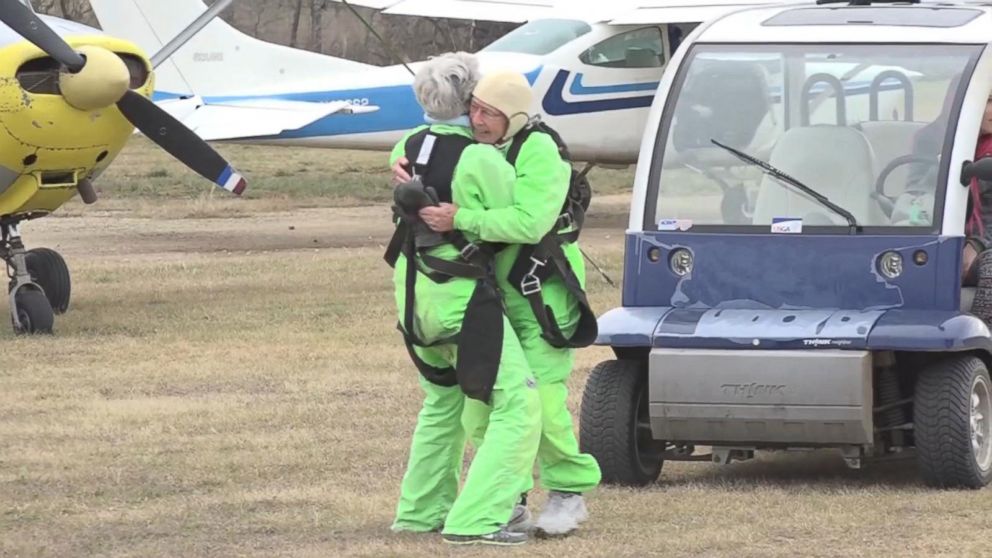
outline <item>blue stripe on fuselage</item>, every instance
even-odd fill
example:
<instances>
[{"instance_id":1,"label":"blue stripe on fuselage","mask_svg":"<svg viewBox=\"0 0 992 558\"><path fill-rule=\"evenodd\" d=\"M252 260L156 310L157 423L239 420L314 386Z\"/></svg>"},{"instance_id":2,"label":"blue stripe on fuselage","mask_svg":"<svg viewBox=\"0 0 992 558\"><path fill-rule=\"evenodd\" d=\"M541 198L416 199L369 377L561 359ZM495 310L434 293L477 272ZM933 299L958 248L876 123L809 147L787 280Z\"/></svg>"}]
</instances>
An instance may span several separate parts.
<instances>
[{"instance_id":1,"label":"blue stripe on fuselage","mask_svg":"<svg viewBox=\"0 0 992 558\"><path fill-rule=\"evenodd\" d=\"M649 107L654 100L654 93L649 95L616 99L610 99L591 101L570 102L565 100L563 96L564 88L569 72L565 70L559 70L542 101L542 107L547 114L555 116L570 115L592 112L618 110Z\"/></svg>"},{"instance_id":2,"label":"blue stripe on fuselage","mask_svg":"<svg viewBox=\"0 0 992 558\"><path fill-rule=\"evenodd\" d=\"M659 81L635 83L630 83L601 86L583 86L582 81L584 74L580 73L576 73L568 92L573 95L587 95L630 92L651 91L655 91L659 85Z\"/></svg>"}]
</instances>

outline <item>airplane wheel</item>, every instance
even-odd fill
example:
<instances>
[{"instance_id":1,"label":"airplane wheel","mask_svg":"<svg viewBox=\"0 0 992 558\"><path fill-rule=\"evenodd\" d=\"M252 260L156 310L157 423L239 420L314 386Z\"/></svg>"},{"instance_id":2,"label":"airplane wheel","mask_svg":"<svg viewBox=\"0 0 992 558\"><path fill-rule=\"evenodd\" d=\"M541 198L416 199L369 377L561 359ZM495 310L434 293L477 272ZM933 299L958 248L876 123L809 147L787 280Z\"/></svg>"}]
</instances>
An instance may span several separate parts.
<instances>
[{"instance_id":1,"label":"airplane wheel","mask_svg":"<svg viewBox=\"0 0 992 558\"><path fill-rule=\"evenodd\" d=\"M26 252L26 262L29 272L33 279L43 290L55 314L62 314L67 311L70 299L71 283L69 271L63 257L57 252L47 248L36 248Z\"/></svg>"},{"instance_id":2,"label":"airplane wheel","mask_svg":"<svg viewBox=\"0 0 992 558\"><path fill-rule=\"evenodd\" d=\"M52 308L44 294L36 290L26 290L22 289L15 296L15 305L18 319L22 325L19 329L15 328L16 334L26 334L45 333L49 334L53 333L54 315Z\"/></svg>"}]
</instances>

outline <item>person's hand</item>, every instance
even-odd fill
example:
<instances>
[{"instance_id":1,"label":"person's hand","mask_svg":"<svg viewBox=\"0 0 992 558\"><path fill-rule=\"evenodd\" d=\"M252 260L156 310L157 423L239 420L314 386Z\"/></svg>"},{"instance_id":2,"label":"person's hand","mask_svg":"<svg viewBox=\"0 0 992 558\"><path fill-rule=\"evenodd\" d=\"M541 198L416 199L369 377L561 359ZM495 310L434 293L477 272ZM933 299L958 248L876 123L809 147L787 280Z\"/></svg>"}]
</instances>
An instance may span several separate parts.
<instances>
[{"instance_id":1,"label":"person's hand","mask_svg":"<svg viewBox=\"0 0 992 558\"><path fill-rule=\"evenodd\" d=\"M410 161L405 157L400 157L392 167L393 174L392 183L395 186L409 181L411 178L410 174L405 170Z\"/></svg>"},{"instance_id":2,"label":"person's hand","mask_svg":"<svg viewBox=\"0 0 992 558\"><path fill-rule=\"evenodd\" d=\"M977 286L978 280L978 267L977 262L979 254L978 248L970 242L966 242L963 250L962 267L962 286Z\"/></svg>"},{"instance_id":3,"label":"person's hand","mask_svg":"<svg viewBox=\"0 0 992 558\"><path fill-rule=\"evenodd\" d=\"M446 203L442 203L438 206L431 206L423 208L419 211L420 218L427 224L430 229L436 232L447 232L454 229L454 217L459 207L452 204Z\"/></svg>"}]
</instances>

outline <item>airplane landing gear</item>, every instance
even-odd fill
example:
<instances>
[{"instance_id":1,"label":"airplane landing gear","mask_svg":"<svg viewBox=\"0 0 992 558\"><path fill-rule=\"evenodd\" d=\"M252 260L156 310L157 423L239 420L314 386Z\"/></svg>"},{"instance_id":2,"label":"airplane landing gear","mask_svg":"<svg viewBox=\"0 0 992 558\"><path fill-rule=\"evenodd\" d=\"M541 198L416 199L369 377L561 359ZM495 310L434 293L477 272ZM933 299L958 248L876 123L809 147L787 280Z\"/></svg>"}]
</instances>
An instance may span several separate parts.
<instances>
[{"instance_id":1,"label":"airplane landing gear","mask_svg":"<svg viewBox=\"0 0 992 558\"><path fill-rule=\"evenodd\" d=\"M38 283L32 276L28 262L29 253L25 250L18 231L16 223L0 223L0 257L4 260L10 280L8 289L12 324L16 334L53 333L54 311L44 289L39 283L61 284L57 278L54 282L51 277L40 278ZM66 269L64 294L66 307L68 303L68 274Z\"/></svg>"},{"instance_id":2,"label":"airplane landing gear","mask_svg":"<svg viewBox=\"0 0 992 558\"><path fill-rule=\"evenodd\" d=\"M69 270L62 256L57 252L48 248L33 248L26 252L25 259L29 274L42 288L55 314L64 314L68 309L70 297L71 285Z\"/></svg>"}]
</instances>

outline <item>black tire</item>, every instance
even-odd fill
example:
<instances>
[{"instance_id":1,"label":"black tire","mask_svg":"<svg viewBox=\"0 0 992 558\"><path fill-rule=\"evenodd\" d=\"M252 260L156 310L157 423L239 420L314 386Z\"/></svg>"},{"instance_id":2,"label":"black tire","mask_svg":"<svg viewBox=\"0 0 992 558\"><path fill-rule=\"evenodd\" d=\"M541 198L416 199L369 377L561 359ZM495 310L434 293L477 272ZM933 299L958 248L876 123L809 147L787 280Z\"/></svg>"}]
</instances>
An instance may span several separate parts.
<instances>
[{"instance_id":1,"label":"black tire","mask_svg":"<svg viewBox=\"0 0 992 558\"><path fill-rule=\"evenodd\" d=\"M55 314L62 314L68 310L71 290L71 282L68 268L62 256L56 251L46 248L36 248L26 252L26 262L28 270L33 279L44 291Z\"/></svg>"},{"instance_id":2,"label":"black tire","mask_svg":"<svg viewBox=\"0 0 992 558\"><path fill-rule=\"evenodd\" d=\"M15 296L16 312L21 325L19 329L15 328L16 334L49 334L53 333L54 313L45 295L39 291L35 290L20 289Z\"/></svg>"},{"instance_id":3,"label":"black tire","mask_svg":"<svg viewBox=\"0 0 992 558\"><path fill-rule=\"evenodd\" d=\"M630 486L645 486L656 481L662 469L665 442L651 439L648 412L647 368L645 362L636 360L612 360L602 362L593 369L587 381L583 395L580 417L580 447L582 452L591 454L599 463L603 483Z\"/></svg>"},{"instance_id":4,"label":"black tire","mask_svg":"<svg viewBox=\"0 0 992 558\"><path fill-rule=\"evenodd\" d=\"M924 482L930 486L944 488L982 488L992 480L992 443L990 428L989 396L992 392L992 381L985 363L979 358L969 355L955 355L932 364L920 372L914 395L914 435L920 469ZM976 390L985 394L979 395L982 418L973 428L973 398Z\"/></svg>"},{"instance_id":5,"label":"black tire","mask_svg":"<svg viewBox=\"0 0 992 558\"><path fill-rule=\"evenodd\" d=\"M984 250L978 257L976 264L978 268L977 273L977 285L973 302L970 309L970 312L987 323L992 323L992 250Z\"/></svg>"}]
</instances>

